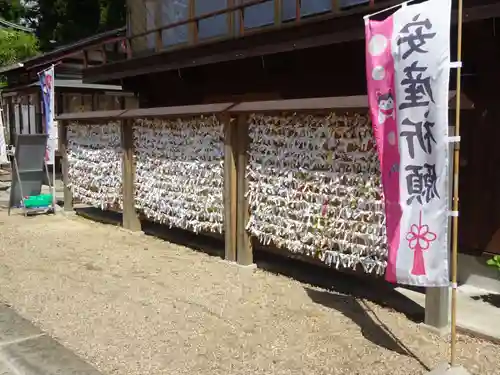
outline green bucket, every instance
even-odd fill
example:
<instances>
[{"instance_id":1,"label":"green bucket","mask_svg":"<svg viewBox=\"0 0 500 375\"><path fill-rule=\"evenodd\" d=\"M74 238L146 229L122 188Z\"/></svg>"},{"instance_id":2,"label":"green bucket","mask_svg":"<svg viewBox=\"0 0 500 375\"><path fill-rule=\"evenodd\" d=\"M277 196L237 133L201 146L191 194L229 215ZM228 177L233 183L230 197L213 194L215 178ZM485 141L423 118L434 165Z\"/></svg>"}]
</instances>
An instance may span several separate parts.
<instances>
[{"instance_id":1,"label":"green bucket","mask_svg":"<svg viewBox=\"0 0 500 375\"><path fill-rule=\"evenodd\" d=\"M40 194L42 195L32 196L28 196L23 199L24 204L25 208L42 208L51 206L53 202L53 195L51 194Z\"/></svg>"}]
</instances>

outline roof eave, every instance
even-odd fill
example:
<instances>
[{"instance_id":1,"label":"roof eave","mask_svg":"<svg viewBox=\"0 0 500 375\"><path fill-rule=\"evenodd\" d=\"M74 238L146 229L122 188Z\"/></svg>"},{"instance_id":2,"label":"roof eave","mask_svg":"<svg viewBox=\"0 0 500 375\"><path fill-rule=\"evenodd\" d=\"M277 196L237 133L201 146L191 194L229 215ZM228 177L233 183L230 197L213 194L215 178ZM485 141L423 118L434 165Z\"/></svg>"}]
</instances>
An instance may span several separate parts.
<instances>
[{"instance_id":1,"label":"roof eave","mask_svg":"<svg viewBox=\"0 0 500 375\"><path fill-rule=\"evenodd\" d=\"M4 74L11 71L22 68L24 67L24 63L18 62L4 67L2 67L0 69L0 74Z\"/></svg>"},{"instance_id":2,"label":"roof eave","mask_svg":"<svg viewBox=\"0 0 500 375\"><path fill-rule=\"evenodd\" d=\"M109 31L86 38L80 40L60 47L60 48L54 50L28 59L22 62L26 65L27 70L31 67L37 67L41 65L49 64L57 60L61 59L95 45L106 43L106 41L119 37L124 36L126 32L126 27L122 27L114 30Z\"/></svg>"}]
</instances>

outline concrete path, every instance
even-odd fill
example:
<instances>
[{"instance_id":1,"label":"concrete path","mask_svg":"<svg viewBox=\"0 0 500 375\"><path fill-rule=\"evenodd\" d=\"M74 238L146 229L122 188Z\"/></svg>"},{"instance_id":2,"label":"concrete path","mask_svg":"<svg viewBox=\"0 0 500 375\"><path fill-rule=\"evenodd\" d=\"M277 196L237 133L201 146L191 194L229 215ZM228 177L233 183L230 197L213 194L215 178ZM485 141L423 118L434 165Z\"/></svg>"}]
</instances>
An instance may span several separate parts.
<instances>
[{"instance_id":1,"label":"concrete path","mask_svg":"<svg viewBox=\"0 0 500 375\"><path fill-rule=\"evenodd\" d=\"M427 374L428 375L470 375L470 374L465 368L461 366L451 367L447 364L441 364L443 365L439 366Z\"/></svg>"},{"instance_id":2,"label":"concrete path","mask_svg":"<svg viewBox=\"0 0 500 375\"><path fill-rule=\"evenodd\" d=\"M491 323L500 321L500 295L468 285L463 285L458 288L457 299L457 326L461 331L470 333L476 336L487 339L496 343L500 343L500 325ZM400 287L396 290L414 302L424 307L425 305L425 294Z\"/></svg>"},{"instance_id":3,"label":"concrete path","mask_svg":"<svg viewBox=\"0 0 500 375\"><path fill-rule=\"evenodd\" d=\"M0 304L0 375L100 375L97 370L43 332L5 305Z\"/></svg>"}]
</instances>

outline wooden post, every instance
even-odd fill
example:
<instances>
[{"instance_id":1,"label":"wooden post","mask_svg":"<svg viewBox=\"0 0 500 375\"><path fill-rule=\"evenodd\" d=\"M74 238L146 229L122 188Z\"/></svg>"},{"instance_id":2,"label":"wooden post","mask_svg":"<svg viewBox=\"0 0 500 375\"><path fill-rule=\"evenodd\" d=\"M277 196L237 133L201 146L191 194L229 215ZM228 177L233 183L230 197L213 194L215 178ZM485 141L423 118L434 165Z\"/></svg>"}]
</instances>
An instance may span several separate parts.
<instances>
[{"instance_id":1,"label":"wooden post","mask_svg":"<svg viewBox=\"0 0 500 375\"><path fill-rule=\"evenodd\" d=\"M225 245L225 259L229 261L236 261L236 226L237 194L236 157L235 153L237 148L235 142L236 124L231 119L229 115L224 114L219 117L224 127L224 209Z\"/></svg>"},{"instance_id":2,"label":"wooden post","mask_svg":"<svg viewBox=\"0 0 500 375\"><path fill-rule=\"evenodd\" d=\"M198 43L198 30L199 28L198 21L190 21L190 23L188 23L188 27L189 43L194 44ZM191 20L196 17L195 0L189 0L188 7L188 16L189 20Z\"/></svg>"},{"instance_id":3,"label":"wooden post","mask_svg":"<svg viewBox=\"0 0 500 375\"><path fill-rule=\"evenodd\" d=\"M126 50L127 59L131 59L133 56L132 47L132 43L131 38L126 38L125 42Z\"/></svg>"},{"instance_id":4,"label":"wooden post","mask_svg":"<svg viewBox=\"0 0 500 375\"><path fill-rule=\"evenodd\" d=\"M238 12L239 20L239 36L243 36L245 32L245 9L247 8L240 8Z\"/></svg>"},{"instance_id":5,"label":"wooden post","mask_svg":"<svg viewBox=\"0 0 500 375\"><path fill-rule=\"evenodd\" d=\"M84 50L83 53L84 69L87 69L89 67L89 63L88 52L87 50Z\"/></svg>"},{"instance_id":6,"label":"wooden post","mask_svg":"<svg viewBox=\"0 0 500 375\"><path fill-rule=\"evenodd\" d=\"M133 231L141 231L141 224L135 208L135 170L134 155L133 132L133 120L121 120L122 162L122 185L123 201L122 224L123 228Z\"/></svg>"},{"instance_id":7,"label":"wooden post","mask_svg":"<svg viewBox=\"0 0 500 375\"><path fill-rule=\"evenodd\" d=\"M236 142L237 148L236 152L237 158L236 172L237 176L237 237L236 241L237 245L237 262L245 266L253 264L253 251L250 237L246 229L249 219L249 204L246 195L248 188L248 182L246 175L247 162L248 158L247 153L249 144L248 121L247 115L240 115L236 124Z\"/></svg>"},{"instance_id":8,"label":"wooden post","mask_svg":"<svg viewBox=\"0 0 500 375\"><path fill-rule=\"evenodd\" d=\"M279 26L281 24L282 20L282 8L283 10L282 0L275 0L274 3L274 22L275 26Z\"/></svg>"},{"instance_id":9,"label":"wooden post","mask_svg":"<svg viewBox=\"0 0 500 375\"><path fill-rule=\"evenodd\" d=\"M106 51L105 46L103 43L100 47L100 51L102 56L102 64L107 64L107 55Z\"/></svg>"},{"instance_id":10,"label":"wooden post","mask_svg":"<svg viewBox=\"0 0 500 375\"><path fill-rule=\"evenodd\" d=\"M332 12L337 13L341 10L340 1L341 0L332 0Z\"/></svg>"},{"instance_id":11,"label":"wooden post","mask_svg":"<svg viewBox=\"0 0 500 375\"><path fill-rule=\"evenodd\" d=\"M37 91L34 95L35 116L35 124L36 132L37 134L41 134L44 132L44 128L42 114L42 100L40 92Z\"/></svg>"},{"instance_id":12,"label":"wooden post","mask_svg":"<svg viewBox=\"0 0 500 375\"><path fill-rule=\"evenodd\" d=\"M99 110L99 96L98 92L92 92L91 97L91 111L95 111Z\"/></svg>"},{"instance_id":13,"label":"wooden post","mask_svg":"<svg viewBox=\"0 0 500 375\"><path fill-rule=\"evenodd\" d=\"M162 26L162 3L161 1L157 1L156 5L155 16L155 27L158 28ZM162 30L158 30L155 34L155 52L159 52L163 49Z\"/></svg>"},{"instance_id":14,"label":"wooden post","mask_svg":"<svg viewBox=\"0 0 500 375\"><path fill-rule=\"evenodd\" d=\"M234 36L235 34L235 29L234 25L235 21L235 12L231 12L227 13L227 20L228 36ZM234 5L234 1L236 0L227 0L227 4L228 8L235 6Z\"/></svg>"},{"instance_id":15,"label":"wooden post","mask_svg":"<svg viewBox=\"0 0 500 375\"><path fill-rule=\"evenodd\" d=\"M67 134L67 128L68 124L62 120L58 127L58 132L59 144L58 146L61 157L61 166L63 178L64 192L64 211L73 211L73 195L71 190L69 187L69 166L67 146L68 145Z\"/></svg>"}]
</instances>

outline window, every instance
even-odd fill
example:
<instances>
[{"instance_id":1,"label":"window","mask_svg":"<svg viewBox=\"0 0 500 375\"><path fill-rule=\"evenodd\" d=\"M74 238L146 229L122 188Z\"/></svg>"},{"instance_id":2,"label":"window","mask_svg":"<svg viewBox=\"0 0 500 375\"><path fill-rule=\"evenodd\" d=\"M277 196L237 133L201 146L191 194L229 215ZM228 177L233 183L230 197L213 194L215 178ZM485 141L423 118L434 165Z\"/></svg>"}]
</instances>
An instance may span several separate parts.
<instances>
[{"instance_id":1,"label":"window","mask_svg":"<svg viewBox=\"0 0 500 375\"><path fill-rule=\"evenodd\" d=\"M161 24L166 25L185 20L189 17L189 0L161 0ZM165 47L188 42L188 25L183 25L162 31L162 40Z\"/></svg>"},{"instance_id":2,"label":"window","mask_svg":"<svg viewBox=\"0 0 500 375\"><path fill-rule=\"evenodd\" d=\"M157 3L153 0L149 0L145 2L146 14L146 31L152 30L156 28L156 9ZM155 49L155 33L147 34L147 45L148 49Z\"/></svg>"}]
</instances>

